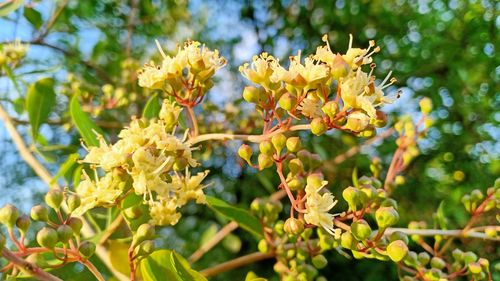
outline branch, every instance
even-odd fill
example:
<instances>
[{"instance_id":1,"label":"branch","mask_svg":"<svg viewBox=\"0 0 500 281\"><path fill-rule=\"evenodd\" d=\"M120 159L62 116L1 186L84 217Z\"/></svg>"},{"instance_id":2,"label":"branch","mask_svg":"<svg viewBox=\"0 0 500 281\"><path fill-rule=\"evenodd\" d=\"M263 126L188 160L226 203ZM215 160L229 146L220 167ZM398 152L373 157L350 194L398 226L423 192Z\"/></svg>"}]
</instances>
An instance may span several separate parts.
<instances>
[{"instance_id":1,"label":"branch","mask_svg":"<svg viewBox=\"0 0 500 281\"><path fill-rule=\"evenodd\" d=\"M463 232L463 229L453 230L449 230L427 229L418 229L396 228L387 228L384 234L388 235L394 232L399 231L404 233L408 235L433 236L437 235L451 237L474 238L495 241L500 241L500 237L488 237L485 233L473 231L469 231ZM500 231L500 227L496 227L498 231Z\"/></svg>"},{"instance_id":2,"label":"branch","mask_svg":"<svg viewBox=\"0 0 500 281\"><path fill-rule=\"evenodd\" d=\"M226 271L236 268L249 264L274 257L276 255L273 253L268 253L254 252L254 253L243 256L215 266L201 271L199 272L206 277L213 276Z\"/></svg>"},{"instance_id":3,"label":"branch","mask_svg":"<svg viewBox=\"0 0 500 281\"><path fill-rule=\"evenodd\" d=\"M28 273L38 280L47 281L61 281L63 280L53 275L42 270L42 269L35 265L26 261L7 249L4 248L2 251L2 256L17 267L23 271Z\"/></svg>"}]
</instances>

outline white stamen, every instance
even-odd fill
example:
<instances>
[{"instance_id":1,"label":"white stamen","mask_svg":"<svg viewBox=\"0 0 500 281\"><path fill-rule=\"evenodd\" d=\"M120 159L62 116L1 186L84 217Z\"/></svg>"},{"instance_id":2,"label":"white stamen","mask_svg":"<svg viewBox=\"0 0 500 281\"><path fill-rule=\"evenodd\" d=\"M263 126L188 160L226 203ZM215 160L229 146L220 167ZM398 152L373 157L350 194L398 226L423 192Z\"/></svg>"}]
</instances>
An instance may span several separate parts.
<instances>
[{"instance_id":1,"label":"white stamen","mask_svg":"<svg viewBox=\"0 0 500 281\"><path fill-rule=\"evenodd\" d=\"M158 40L156 39L155 38L155 42L159 51L164 59L167 59L167 56L164 52Z\"/></svg>"}]
</instances>

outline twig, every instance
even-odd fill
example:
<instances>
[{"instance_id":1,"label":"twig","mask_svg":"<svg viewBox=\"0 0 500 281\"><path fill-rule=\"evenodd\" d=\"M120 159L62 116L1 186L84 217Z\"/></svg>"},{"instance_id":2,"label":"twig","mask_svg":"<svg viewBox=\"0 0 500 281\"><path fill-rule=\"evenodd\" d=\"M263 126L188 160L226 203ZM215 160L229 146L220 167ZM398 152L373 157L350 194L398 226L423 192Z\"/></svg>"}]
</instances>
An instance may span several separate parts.
<instances>
[{"instance_id":1,"label":"twig","mask_svg":"<svg viewBox=\"0 0 500 281\"><path fill-rule=\"evenodd\" d=\"M79 262L86 266L89 271L97 278L97 280L101 281L105 281L104 277L101 274L97 268L92 263L87 260L83 260Z\"/></svg>"},{"instance_id":2,"label":"twig","mask_svg":"<svg viewBox=\"0 0 500 281\"><path fill-rule=\"evenodd\" d=\"M217 232L215 236L207 242L205 243L192 254L188 259L190 263L194 263L199 260L202 256L216 245L221 241L229 234L233 231L238 228L238 223L234 222L236 221L231 221L231 222L225 225L222 229Z\"/></svg>"},{"instance_id":3,"label":"twig","mask_svg":"<svg viewBox=\"0 0 500 281\"><path fill-rule=\"evenodd\" d=\"M188 118L189 118L193 128L192 127L193 131L192 136L194 137L198 136L199 132L198 123L196 117L196 116L192 107L191 106L187 106L187 108Z\"/></svg>"},{"instance_id":4,"label":"twig","mask_svg":"<svg viewBox=\"0 0 500 281\"><path fill-rule=\"evenodd\" d=\"M463 229L451 230L425 229L418 229L396 228L387 228L385 234L390 234L394 232L399 231L404 233L408 235L433 236L437 235L451 237L475 238L494 241L500 241L500 237L490 237L485 234L481 232L471 231L463 232Z\"/></svg>"},{"instance_id":5,"label":"twig","mask_svg":"<svg viewBox=\"0 0 500 281\"><path fill-rule=\"evenodd\" d=\"M123 216L119 214L117 218L108 226L102 234L101 238L99 240L98 244L104 244L108 239L120 226L124 220Z\"/></svg>"},{"instance_id":6,"label":"twig","mask_svg":"<svg viewBox=\"0 0 500 281\"><path fill-rule=\"evenodd\" d=\"M206 277L213 276L226 271L259 261L266 259L273 258L275 254L273 253L266 253L256 252L251 254L250 254L228 261L207 269L200 271L200 273Z\"/></svg>"},{"instance_id":7,"label":"twig","mask_svg":"<svg viewBox=\"0 0 500 281\"><path fill-rule=\"evenodd\" d=\"M63 280L53 275L42 270L42 269L35 265L26 261L7 249L4 248L2 251L2 256L18 268L29 273L31 275L38 280L47 281L61 281Z\"/></svg>"}]
</instances>

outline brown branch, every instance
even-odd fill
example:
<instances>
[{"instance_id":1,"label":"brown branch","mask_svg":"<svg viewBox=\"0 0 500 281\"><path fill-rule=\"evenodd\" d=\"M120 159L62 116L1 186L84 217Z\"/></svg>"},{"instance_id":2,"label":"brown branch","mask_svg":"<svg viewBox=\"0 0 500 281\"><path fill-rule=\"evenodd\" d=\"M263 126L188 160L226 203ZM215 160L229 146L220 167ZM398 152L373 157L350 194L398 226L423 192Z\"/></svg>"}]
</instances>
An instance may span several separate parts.
<instances>
[{"instance_id":1,"label":"brown branch","mask_svg":"<svg viewBox=\"0 0 500 281\"><path fill-rule=\"evenodd\" d=\"M42 270L42 269L35 265L26 261L7 249L4 248L2 251L2 256L19 269L28 273L38 280L45 281L61 281L63 280L53 275Z\"/></svg>"},{"instance_id":2,"label":"brown branch","mask_svg":"<svg viewBox=\"0 0 500 281\"><path fill-rule=\"evenodd\" d=\"M200 273L206 277L214 276L220 273L240 267L249 264L274 257L276 255L273 253L266 253L256 252L251 254L250 254L228 261L207 269L200 271Z\"/></svg>"}]
</instances>

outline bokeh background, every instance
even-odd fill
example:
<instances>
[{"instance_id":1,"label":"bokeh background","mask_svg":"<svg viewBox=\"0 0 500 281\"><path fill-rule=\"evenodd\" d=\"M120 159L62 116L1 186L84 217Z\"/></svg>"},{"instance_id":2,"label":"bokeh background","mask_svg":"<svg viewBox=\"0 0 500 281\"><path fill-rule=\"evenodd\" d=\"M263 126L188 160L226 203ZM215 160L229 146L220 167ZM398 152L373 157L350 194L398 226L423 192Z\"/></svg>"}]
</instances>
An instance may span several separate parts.
<instances>
[{"instance_id":1,"label":"bokeh background","mask_svg":"<svg viewBox=\"0 0 500 281\"><path fill-rule=\"evenodd\" d=\"M217 76L218 84L210 91L208 101L197 110L206 125L201 131L241 131L242 122L251 115L252 107L241 101L241 89L246 83L237 71L238 66L264 50L283 60L300 49L306 54L313 52L324 34L328 34L333 49L344 52L351 33L356 46L366 47L369 40L376 40L383 50L374 57L379 78L391 70L399 82L390 91L403 90L402 98L385 110L393 117L408 114L417 117L418 99L429 96L434 104L434 125L420 144L421 153L407 170L404 182L393 195L399 202L402 226L413 220L425 220L432 228L436 211L441 203L450 229L462 226L468 218L460 203L461 196L474 188L486 190L500 174L500 64L498 31L500 27L500 2L484 0L343 1L250 1L116 0L70 1L28 1L11 14L0 18L0 43L10 42L16 39L30 43L28 54L22 65L13 72L18 82L17 88L8 77L0 77L0 101L14 117L26 141L44 164L55 174L70 153L83 153L67 112L68 98L75 94L83 95L88 103L88 110L112 138L131 116L138 115L151 93L137 87L136 72L142 64L159 57L154 41L158 39L166 50L173 52L178 44L189 38L204 42L209 48L218 48L230 63ZM275 174L244 169L234 153L240 143L228 143L204 148L199 154L204 166L211 170L207 192L247 209L253 197L270 195L279 183ZM46 187L20 157L4 127L0 125L0 205L13 201L24 210L41 199ZM161 242L164 247L175 249L187 257L206 239L226 222L204 207L189 205L183 211L185 216L177 226L163 229ZM50 117L51 125L42 125L43 140L33 141L28 133L27 115L22 106L28 85L46 75L56 79L57 107ZM324 166L332 192L338 196L349 184L353 167L358 167L358 174L370 174L369 165L372 157L380 157L386 169L396 146L392 136L362 149L360 153L340 163L327 161ZM332 262L322 273L331 280L396 280L396 268L389 263L351 260L332 252L328 257ZM193 266L201 269L256 250L256 241L242 229L230 236ZM304 142L324 159L331 159L366 141L343 133L334 132L320 138L303 135ZM273 275L271 262L263 262L220 275L212 280L241 280L247 271L254 270L266 278ZM498 245L459 240L461 247L474 249L493 260L499 260ZM94 103L110 97L121 99L120 104L104 108ZM70 274L83 268L68 268L67 280L85 280L87 274ZM106 93L106 89L105 85L113 85L112 94ZM64 184L72 175L59 179Z\"/></svg>"}]
</instances>

